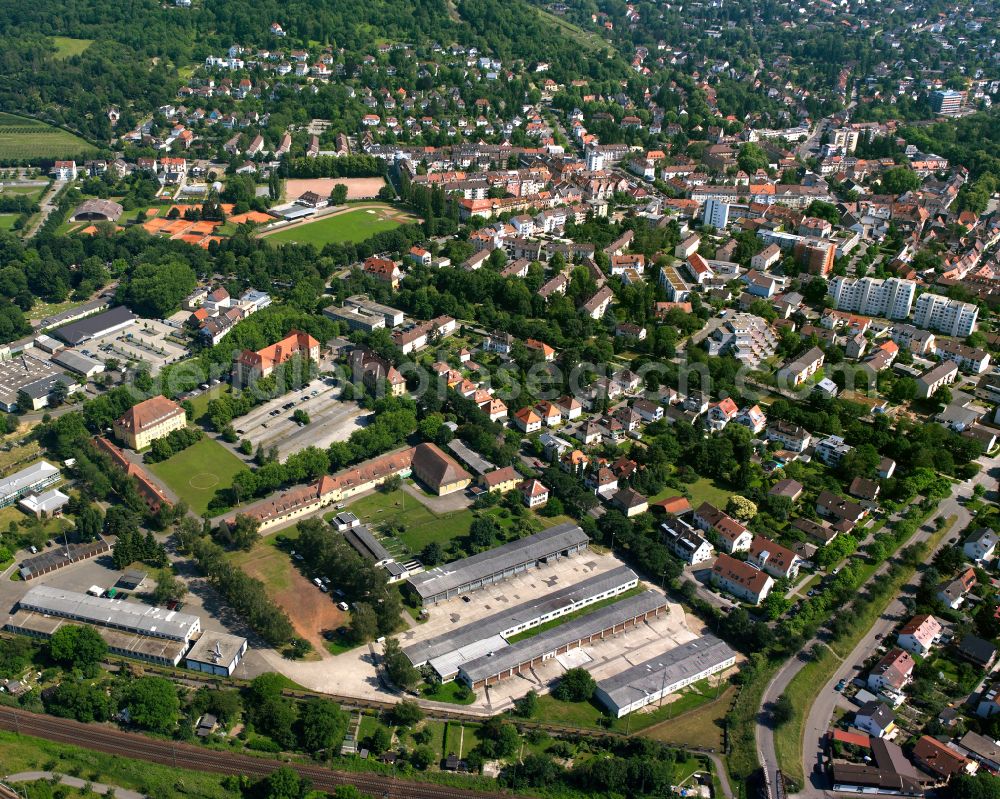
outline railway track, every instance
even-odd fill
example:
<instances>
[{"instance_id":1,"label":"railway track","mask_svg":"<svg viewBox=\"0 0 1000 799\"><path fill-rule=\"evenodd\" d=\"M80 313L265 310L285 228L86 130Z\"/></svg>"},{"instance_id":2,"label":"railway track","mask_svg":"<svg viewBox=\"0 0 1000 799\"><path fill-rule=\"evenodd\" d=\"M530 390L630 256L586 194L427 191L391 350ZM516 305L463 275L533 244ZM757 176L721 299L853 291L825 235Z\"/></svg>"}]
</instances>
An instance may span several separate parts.
<instances>
[{"instance_id":1,"label":"railway track","mask_svg":"<svg viewBox=\"0 0 1000 799\"><path fill-rule=\"evenodd\" d=\"M501 794L404 780L390 776L361 772L342 772L311 765L216 751L184 743L158 740L137 733L123 732L99 725L82 723L6 707L0 709L0 727L16 733L74 745L108 754L162 764L167 766L221 774L246 775L256 778L264 778L282 765L288 765L320 790L333 791L337 786L350 785L381 799L494 799ZM514 795L503 793L509 799L518 799Z\"/></svg>"}]
</instances>

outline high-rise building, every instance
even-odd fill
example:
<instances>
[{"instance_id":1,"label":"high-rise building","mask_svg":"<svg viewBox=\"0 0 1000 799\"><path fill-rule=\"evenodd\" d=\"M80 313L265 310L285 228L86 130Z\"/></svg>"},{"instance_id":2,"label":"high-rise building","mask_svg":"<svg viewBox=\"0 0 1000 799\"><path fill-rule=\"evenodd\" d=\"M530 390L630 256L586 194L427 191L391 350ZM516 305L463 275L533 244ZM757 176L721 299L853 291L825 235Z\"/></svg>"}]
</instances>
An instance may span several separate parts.
<instances>
[{"instance_id":1,"label":"high-rise building","mask_svg":"<svg viewBox=\"0 0 1000 799\"><path fill-rule=\"evenodd\" d=\"M713 226L718 230L722 230L726 228L729 220L729 214L730 208L729 204L716 199L708 199L705 204L703 212L703 220L704 224Z\"/></svg>"},{"instance_id":2,"label":"high-rise building","mask_svg":"<svg viewBox=\"0 0 1000 799\"><path fill-rule=\"evenodd\" d=\"M964 103L966 93L952 90L939 90L931 93L930 100L932 108L937 114L944 115L953 115L958 113L961 109Z\"/></svg>"},{"instance_id":3,"label":"high-rise building","mask_svg":"<svg viewBox=\"0 0 1000 799\"><path fill-rule=\"evenodd\" d=\"M816 239L801 238L794 244L794 254L797 261L805 266L810 274L817 275L824 277L832 271L836 255L836 245Z\"/></svg>"},{"instance_id":4,"label":"high-rise building","mask_svg":"<svg viewBox=\"0 0 1000 799\"><path fill-rule=\"evenodd\" d=\"M913 281L897 278L880 279L871 277L857 278L838 276L831 280L828 287L828 292L837 310L856 312L871 316L882 316L892 319L904 319L909 316L915 292L916 285Z\"/></svg>"},{"instance_id":5,"label":"high-rise building","mask_svg":"<svg viewBox=\"0 0 1000 799\"><path fill-rule=\"evenodd\" d=\"M588 171L603 171L605 164L605 158L603 152L595 148L588 148L586 152L586 166Z\"/></svg>"},{"instance_id":6,"label":"high-rise building","mask_svg":"<svg viewBox=\"0 0 1000 799\"><path fill-rule=\"evenodd\" d=\"M918 327L938 331L955 337L964 338L970 335L975 329L979 309L976 305L946 298L942 296L929 293L924 293L917 299L914 312L914 324Z\"/></svg>"}]
</instances>

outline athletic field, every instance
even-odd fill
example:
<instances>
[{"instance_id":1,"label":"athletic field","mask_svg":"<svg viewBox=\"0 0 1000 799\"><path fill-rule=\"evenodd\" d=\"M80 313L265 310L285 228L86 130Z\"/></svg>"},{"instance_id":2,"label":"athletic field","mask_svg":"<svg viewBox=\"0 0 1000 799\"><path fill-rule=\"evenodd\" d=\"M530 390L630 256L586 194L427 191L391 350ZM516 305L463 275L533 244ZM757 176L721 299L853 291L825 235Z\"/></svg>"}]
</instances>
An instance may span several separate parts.
<instances>
[{"instance_id":1,"label":"athletic field","mask_svg":"<svg viewBox=\"0 0 1000 799\"><path fill-rule=\"evenodd\" d=\"M243 462L215 440L207 437L164 461L148 465L149 469L181 499L187 502L193 512L199 516L204 513L217 490L230 487L234 475L244 467Z\"/></svg>"},{"instance_id":2,"label":"athletic field","mask_svg":"<svg viewBox=\"0 0 1000 799\"><path fill-rule=\"evenodd\" d=\"M392 230L406 222L412 221L412 217L406 213L387 205L379 204L365 204L364 206L295 224L266 235L269 240L276 244L291 242L302 244L311 244L319 248L331 243L360 242L378 233Z\"/></svg>"}]
</instances>

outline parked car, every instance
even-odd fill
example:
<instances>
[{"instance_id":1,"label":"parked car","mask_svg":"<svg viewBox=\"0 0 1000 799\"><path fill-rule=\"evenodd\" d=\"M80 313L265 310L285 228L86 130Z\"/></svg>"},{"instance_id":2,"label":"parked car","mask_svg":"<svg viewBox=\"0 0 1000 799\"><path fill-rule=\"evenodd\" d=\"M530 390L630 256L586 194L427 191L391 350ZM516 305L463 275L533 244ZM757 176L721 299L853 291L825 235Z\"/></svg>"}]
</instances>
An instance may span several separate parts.
<instances>
[{"instance_id":1,"label":"parked car","mask_svg":"<svg viewBox=\"0 0 1000 799\"><path fill-rule=\"evenodd\" d=\"M841 679L835 686L835 690L838 692L842 692L848 683L845 679Z\"/></svg>"}]
</instances>

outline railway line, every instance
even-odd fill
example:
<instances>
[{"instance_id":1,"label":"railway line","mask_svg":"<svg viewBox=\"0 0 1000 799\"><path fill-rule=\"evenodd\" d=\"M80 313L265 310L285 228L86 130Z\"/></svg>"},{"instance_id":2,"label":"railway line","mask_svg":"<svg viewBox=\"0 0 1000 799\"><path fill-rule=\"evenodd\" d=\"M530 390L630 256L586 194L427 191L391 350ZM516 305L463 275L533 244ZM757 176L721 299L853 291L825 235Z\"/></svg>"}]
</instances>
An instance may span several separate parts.
<instances>
[{"instance_id":1,"label":"railway line","mask_svg":"<svg viewBox=\"0 0 1000 799\"><path fill-rule=\"evenodd\" d=\"M364 772L343 772L312 765L217 751L189 744L155 739L137 733L123 732L98 725L81 723L5 707L0 710L0 728L20 734L73 745L105 753L174 767L221 774L246 775L256 778L264 778L282 765L288 765L319 790L332 791L338 786L351 785L380 799L495 799L499 795L512 799L518 799L515 795L499 792L495 793L405 780L389 776Z\"/></svg>"}]
</instances>

